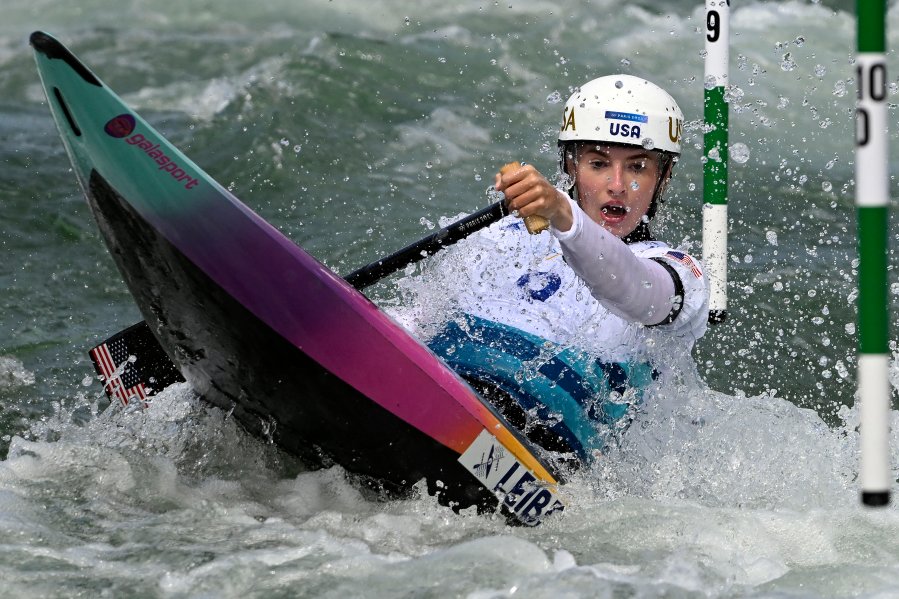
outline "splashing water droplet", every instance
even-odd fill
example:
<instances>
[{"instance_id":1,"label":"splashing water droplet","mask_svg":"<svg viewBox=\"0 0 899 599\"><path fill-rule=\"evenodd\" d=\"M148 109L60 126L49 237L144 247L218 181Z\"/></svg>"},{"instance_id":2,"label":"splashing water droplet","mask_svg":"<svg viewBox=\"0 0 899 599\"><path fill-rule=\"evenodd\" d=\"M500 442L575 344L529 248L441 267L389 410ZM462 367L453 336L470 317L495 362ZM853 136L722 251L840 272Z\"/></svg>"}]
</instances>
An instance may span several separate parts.
<instances>
[{"instance_id":1,"label":"splashing water droplet","mask_svg":"<svg viewBox=\"0 0 899 599\"><path fill-rule=\"evenodd\" d=\"M727 102L731 104L735 104L739 102L744 98L745 92L739 87L735 85L726 86L724 95Z\"/></svg>"},{"instance_id":2,"label":"splashing water droplet","mask_svg":"<svg viewBox=\"0 0 899 599\"><path fill-rule=\"evenodd\" d=\"M623 82L619 80L615 82L615 86L617 89L621 89L623 86ZM624 64L624 61L627 59L622 59L622 64ZM629 64L629 60L628 63L626 64Z\"/></svg>"},{"instance_id":3,"label":"splashing water droplet","mask_svg":"<svg viewBox=\"0 0 899 599\"><path fill-rule=\"evenodd\" d=\"M822 184L822 190L825 192L830 192L832 189L832 184L828 181L823 181Z\"/></svg>"},{"instance_id":4,"label":"splashing water droplet","mask_svg":"<svg viewBox=\"0 0 899 599\"><path fill-rule=\"evenodd\" d=\"M783 71L788 72L793 70L797 67L797 63L793 60L790 52L788 52L783 55L782 61L780 66Z\"/></svg>"},{"instance_id":5,"label":"splashing water droplet","mask_svg":"<svg viewBox=\"0 0 899 599\"><path fill-rule=\"evenodd\" d=\"M814 71L815 76L822 78L824 77L827 71L826 67L822 65L819 64L815 66Z\"/></svg>"},{"instance_id":6,"label":"splashing water droplet","mask_svg":"<svg viewBox=\"0 0 899 599\"><path fill-rule=\"evenodd\" d=\"M846 82L841 79L834 84L833 95L837 97L843 97L847 94Z\"/></svg>"},{"instance_id":7,"label":"splashing water droplet","mask_svg":"<svg viewBox=\"0 0 899 599\"><path fill-rule=\"evenodd\" d=\"M639 190L639 186L640 187L637 181L635 180L633 181L632 181L630 185L631 189L635 191Z\"/></svg>"},{"instance_id":8,"label":"splashing water droplet","mask_svg":"<svg viewBox=\"0 0 899 599\"><path fill-rule=\"evenodd\" d=\"M844 363L838 360L835 364L834 368L841 379L845 379L849 376L849 372Z\"/></svg>"},{"instance_id":9,"label":"splashing water droplet","mask_svg":"<svg viewBox=\"0 0 899 599\"><path fill-rule=\"evenodd\" d=\"M559 91L554 91L546 97L546 102L550 104L557 104L561 102L563 98Z\"/></svg>"},{"instance_id":10,"label":"splashing water droplet","mask_svg":"<svg viewBox=\"0 0 899 599\"><path fill-rule=\"evenodd\" d=\"M501 201L505 199L505 195L501 192L496 190L494 186L491 185L486 189L485 193L490 202L494 202Z\"/></svg>"},{"instance_id":11,"label":"splashing water droplet","mask_svg":"<svg viewBox=\"0 0 899 599\"><path fill-rule=\"evenodd\" d=\"M651 138L645 138L641 140L641 144L644 148L648 150L652 150L654 147L654 140Z\"/></svg>"},{"instance_id":12,"label":"splashing water droplet","mask_svg":"<svg viewBox=\"0 0 899 599\"><path fill-rule=\"evenodd\" d=\"M750 155L750 151L747 145L741 142L736 142L738 143L731 144L729 148L729 157L735 162L739 164L745 164L749 159Z\"/></svg>"},{"instance_id":13,"label":"splashing water droplet","mask_svg":"<svg viewBox=\"0 0 899 599\"><path fill-rule=\"evenodd\" d=\"M768 243L774 246L778 246L778 236L776 232L770 230L766 232L766 239Z\"/></svg>"}]
</instances>

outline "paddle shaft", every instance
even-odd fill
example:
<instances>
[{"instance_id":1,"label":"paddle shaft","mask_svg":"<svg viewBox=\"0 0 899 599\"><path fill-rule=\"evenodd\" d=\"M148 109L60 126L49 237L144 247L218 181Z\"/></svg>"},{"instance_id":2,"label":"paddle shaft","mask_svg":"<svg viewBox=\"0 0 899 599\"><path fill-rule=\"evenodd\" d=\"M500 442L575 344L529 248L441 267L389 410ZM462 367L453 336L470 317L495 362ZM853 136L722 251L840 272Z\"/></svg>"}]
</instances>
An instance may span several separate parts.
<instances>
[{"instance_id":1,"label":"paddle shaft","mask_svg":"<svg viewBox=\"0 0 899 599\"><path fill-rule=\"evenodd\" d=\"M471 234L496 222L508 214L504 201L498 201L483 209L459 220L420 240L409 245L388 256L352 272L345 279L355 288L361 290L375 283L398 270L434 254L444 248L457 242Z\"/></svg>"},{"instance_id":2,"label":"paddle shaft","mask_svg":"<svg viewBox=\"0 0 899 599\"><path fill-rule=\"evenodd\" d=\"M400 269L417 262L464 238L473 233L494 223L509 214L504 201L499 201L479 211L461 219L420 240L409 245L388 256L354 271L344 279L357 289L361 290L375 283ZM549 221L541 216L533 215L524 218L526 227L531 234L537 234L549 227ZM501 174L521 167L520 162L513 162L505 165L499 170Z\"/></svg>"}]
</instances>

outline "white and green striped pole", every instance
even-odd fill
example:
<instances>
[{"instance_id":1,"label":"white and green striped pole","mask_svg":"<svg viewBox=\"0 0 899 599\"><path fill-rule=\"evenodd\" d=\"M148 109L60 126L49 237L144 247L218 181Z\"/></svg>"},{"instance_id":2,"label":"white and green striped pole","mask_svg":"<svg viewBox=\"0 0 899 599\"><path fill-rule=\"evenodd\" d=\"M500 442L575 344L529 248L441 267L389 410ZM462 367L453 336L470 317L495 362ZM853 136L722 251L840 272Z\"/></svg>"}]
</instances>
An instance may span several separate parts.
<instances>
[{"instance_id":1,"label":"white and green striped pole","mask_svg":"<svg viewBox=\"0 0 899 599\"><path fill-rule=\"evenodd\" d=\"M704 100L704 126L703 195L704 202L703 217L703 261L710 283L709 323L723 322L726 317L727 295L727 232L728 227L727 204L728 180L728 107L725 94L728 83L730 0L706 0L706 22Z\"/></svg>"},{"instance_id":2,"label":"white and green striped pole","mask_svg":"<svg viewBox=\"0 0 899 599\"><path fill-rule=\"evenodd\" d=\"M859 258L858 277L858 393L860 405L860 428L861 444L860 477L862 503L869 506L883 506L889 503L892 484L889 439L890 419L888 279L887 273L889 195L888 150L887 80L885 58L886 0L857 0L857 59L856 166L855 171Z\"/></svg>"}]
</instances>

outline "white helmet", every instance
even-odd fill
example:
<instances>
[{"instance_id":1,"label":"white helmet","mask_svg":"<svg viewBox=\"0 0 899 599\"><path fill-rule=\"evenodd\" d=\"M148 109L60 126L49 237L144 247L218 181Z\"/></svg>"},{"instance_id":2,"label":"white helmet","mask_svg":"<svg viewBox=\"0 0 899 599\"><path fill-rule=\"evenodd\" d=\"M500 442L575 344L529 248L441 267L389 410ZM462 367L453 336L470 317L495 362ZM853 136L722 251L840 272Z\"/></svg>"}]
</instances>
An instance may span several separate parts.
<instances>
[{"instance_id":1,"label":"white helmet","mask_svg":"<svg viewBox=\"0 0 899 599\"><path fill-rule=\"evenodd\" d=\"M653 149L680 155L684 118L682 112L673 98L664 90L651 82L631 75L620 74L597 78L586 83L567 100L564 110L562 124L558 139L560 144L573 141L597 141L609 143L641 146L649 150Z\"/></svg>"}]
</instances>

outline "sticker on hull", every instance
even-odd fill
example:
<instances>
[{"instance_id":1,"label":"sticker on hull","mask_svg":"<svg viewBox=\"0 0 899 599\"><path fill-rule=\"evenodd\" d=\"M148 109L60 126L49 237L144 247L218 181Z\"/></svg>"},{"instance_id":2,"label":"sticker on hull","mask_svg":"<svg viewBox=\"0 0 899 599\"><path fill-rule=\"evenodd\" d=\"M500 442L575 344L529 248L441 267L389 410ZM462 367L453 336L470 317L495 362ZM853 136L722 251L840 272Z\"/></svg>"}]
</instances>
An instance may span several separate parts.
<instances>
[{"instance_id":1,"label":"sticker on hull","mask_svg":"<svg viewBox=\"0 0 899 599\"><path fill-rule=\"evenodd\" d=\"M485 428L460 457L458 461L489 490L496 495L509 510L523 523L530 526L535 526L549 514L563 510L565 505L554 489L536 477L508 450L492 435Z\"/></svg>"}]
</instances>

